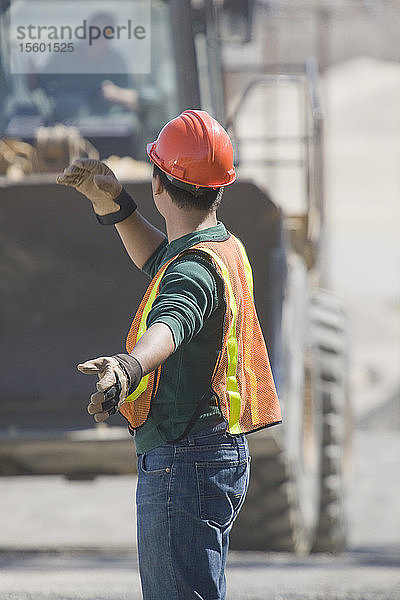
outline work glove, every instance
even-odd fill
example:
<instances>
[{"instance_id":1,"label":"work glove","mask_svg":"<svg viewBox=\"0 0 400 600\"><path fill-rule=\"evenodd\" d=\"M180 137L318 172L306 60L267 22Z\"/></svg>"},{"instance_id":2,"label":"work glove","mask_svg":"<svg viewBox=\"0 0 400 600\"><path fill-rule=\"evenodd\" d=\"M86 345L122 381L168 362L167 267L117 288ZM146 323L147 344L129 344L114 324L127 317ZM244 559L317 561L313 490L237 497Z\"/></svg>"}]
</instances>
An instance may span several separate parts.
<instances>
[{"instance_id":1,"label":"work glove","mask_svg":"<svg viewBox=\"0 0 400 600\"><path fill-rule=\"evenodd\" d=\"M97 391L91 395L88 410L89 414L94 415L95 422L103 422L111 415L116 413L126 399L138 386L142 377L142 369L138 360L132 356L127 354L118 354L110 357L101 357L87 361L77 366L78 370L85 374L98 374L99 380L96 385Z\"/></svg>"},{"instance_id":2,"label":"work glove","mask_svg":"<svg viewBox=\"0 0 400 600\"><path fill-rule=\"evenodd\" d=\"M63 174L59 175L56 180L59 184L73 187L86 196L92 203L94 211L99 222L104 225L110 225L118 223L125 219L136 210L137 206L135 202L118 181L111 169L102 162L94 159L83 158L79 158L64 170Z\"/></svg>"}]
</instances>

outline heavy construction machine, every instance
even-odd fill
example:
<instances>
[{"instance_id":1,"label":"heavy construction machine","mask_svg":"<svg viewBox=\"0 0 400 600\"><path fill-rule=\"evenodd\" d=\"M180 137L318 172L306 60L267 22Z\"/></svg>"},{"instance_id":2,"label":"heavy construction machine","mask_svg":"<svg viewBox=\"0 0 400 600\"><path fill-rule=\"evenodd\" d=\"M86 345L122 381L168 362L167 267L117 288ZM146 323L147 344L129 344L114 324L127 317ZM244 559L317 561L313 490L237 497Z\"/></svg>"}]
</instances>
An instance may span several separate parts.
<instances>
[{"instance_id":1,"label":"heavy construction machine","mask_svg":"<svg viewBox=\"0 0 400 600\"><path fill-rule=\"evenodd\" d=\"M120 352L131 319L146 287L146 277L130 263L113 228L99 228L89 204L77 193L56 184L54 171L79 155L97 156L108 161L147 218L161 228L165 227L151 200L149 166L142 163L144 142L153 140L164 122L190 107L206 109L226 126L234 142L238 179L225 193L219 217L244 242L254 270L256 307L265 336L283 411L283 425L251 434L248 438L252 457L252 477L247 499L230 538L233 549L306 552L317 551L337 552L344 548L346 536L344 467L349 434L348 357L347 318L341 303L326 288L326 240L323 186L323 119L318 93L318 75L315 60L299 65L270 64L246 51L252 45L255 3L247 1L224 0L152 0L152 73L131 79L140 100L135 110L125 107L90 115L89 121L70 114L63 122L49 87L30 87L30 81L8 71L8 2L1 2L2 54L0 88L1 126L0 161L0 269L1 301L0 474L62 474L73 479L135 472L134 443L117 415L111 425L94 425L85 408L93 383L77 373L75 365L89 357ZM129 158L119 159L111 154L125 155L129 145Z\"/></svg>"}]
</instances>

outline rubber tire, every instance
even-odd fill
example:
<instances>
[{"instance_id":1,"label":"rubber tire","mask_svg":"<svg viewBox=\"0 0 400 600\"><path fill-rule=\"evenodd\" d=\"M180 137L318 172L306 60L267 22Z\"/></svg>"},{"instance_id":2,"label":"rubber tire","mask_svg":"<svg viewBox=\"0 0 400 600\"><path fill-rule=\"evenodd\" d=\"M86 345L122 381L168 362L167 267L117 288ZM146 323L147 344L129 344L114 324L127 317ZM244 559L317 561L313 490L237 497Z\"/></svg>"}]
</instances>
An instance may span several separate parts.
<instances>
[{"instance_id":1,"label":"rubber tire","mask_svg":"<svg viewBox=\"0 0 400 600\"><path fill-rule=\"evenodd\" d=\"M309 553L312 541L309 533L304 528L298 507L298 494L295 476L285 454L281 449L283 443L278 432L267 431L254 432L249 438L250 451L252 456L251 467L252 474L246 500L237 521L234 526L231 533L230 547L235 550L276 551L293 552L299 554ZM274 452L270 453L253 451L258 441L262 442L273 436L277 441Z\"/></svg>"},{"instance_id":2,"label":"rubber tire","mask_svg":"<svg viewBox=\"0 0 400 600\"><path fill-rule=\"evenodd\" d=\"M320 354L323 419L321 488L319 521L315 539L311 551L337 554L345 549L347 538L346 495L346 471L348 467L352 423L349 388L349 351L348 320L341 303L329 293L321 291L313 297L315 320L315 333Z\"/></svg>"}]
</instances>

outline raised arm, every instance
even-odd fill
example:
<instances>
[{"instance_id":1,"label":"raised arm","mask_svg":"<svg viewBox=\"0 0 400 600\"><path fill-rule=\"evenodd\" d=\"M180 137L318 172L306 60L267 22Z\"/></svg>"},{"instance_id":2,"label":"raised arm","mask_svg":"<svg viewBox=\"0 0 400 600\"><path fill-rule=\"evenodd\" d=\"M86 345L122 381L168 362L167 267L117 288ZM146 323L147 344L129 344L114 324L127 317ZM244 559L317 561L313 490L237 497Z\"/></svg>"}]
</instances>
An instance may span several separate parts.
<instances>
[{"instance_id":1,"label":"raised arm","mask_svg":"<svg viewBox=\"0 0 400 600\"><path fill-rule=\"evenodd\" d=\"M142 216L138 210L135 210L130 216L115 225L117 231L132 261L141 269L165 238L165 235Z\"/></svg>"},{"instance_id":2,"label":"raised arm","mask_svg":"<svg viewBox=\"0 0 400 600\"><path fill-rule=\"evenodd\" d=\"M57 177L57 183L73 187L86 196L92 203L94 211L99 222L104 225L115 225L123 243L132 261L141 269L166 236L159 230L148 222L139 212L135 202L118 181L112 171L102 162L92 159L86 159L82 158L75 161L65 169L63 174Z\"/></svg>"}]
</instances>

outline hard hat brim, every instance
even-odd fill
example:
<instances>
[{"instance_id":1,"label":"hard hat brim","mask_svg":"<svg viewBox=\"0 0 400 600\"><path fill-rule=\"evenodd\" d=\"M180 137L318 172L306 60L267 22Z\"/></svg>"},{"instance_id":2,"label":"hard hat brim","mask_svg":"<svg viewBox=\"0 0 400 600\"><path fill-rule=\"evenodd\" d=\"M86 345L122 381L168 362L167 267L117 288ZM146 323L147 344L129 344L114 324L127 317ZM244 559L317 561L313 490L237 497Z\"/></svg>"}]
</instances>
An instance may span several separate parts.
<instances>
[{"instance_id":1,"label":"hard hat brim","mask_svg":"<svg viewBox=\"0 0 400 600\"><path fill-rule=\"evenodd\" d=\"M229 177L226 181L222 182L213 183L208 185L199 185L190 180L179 177L174 175L173 179L175 179L182 182L193 186L197 188L203 187L206 188L215 189L220 187L224 187L231 184L235 181L236 177L236 173L234 168L228 173ZM151 142L146 145L146 151L151 161L159 167L162 171L168 175L170 175L163 165L162 162L157 155L155 151L157 143L157 139L156 141Z\"/></svg>"}]
</instances>

